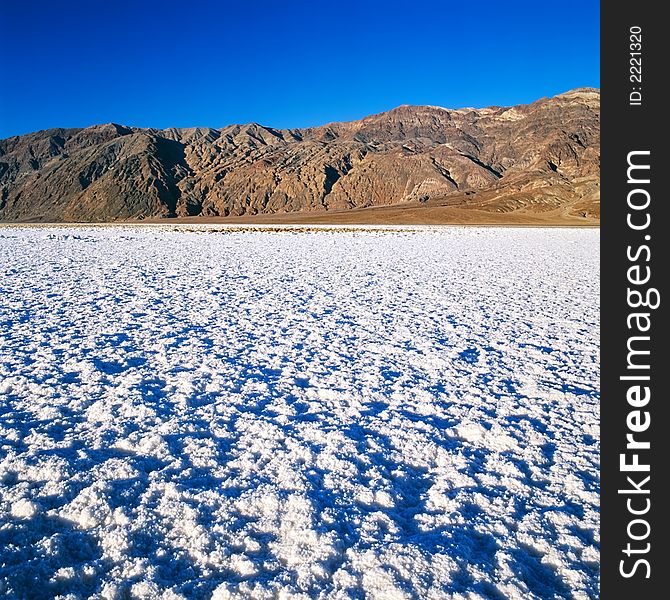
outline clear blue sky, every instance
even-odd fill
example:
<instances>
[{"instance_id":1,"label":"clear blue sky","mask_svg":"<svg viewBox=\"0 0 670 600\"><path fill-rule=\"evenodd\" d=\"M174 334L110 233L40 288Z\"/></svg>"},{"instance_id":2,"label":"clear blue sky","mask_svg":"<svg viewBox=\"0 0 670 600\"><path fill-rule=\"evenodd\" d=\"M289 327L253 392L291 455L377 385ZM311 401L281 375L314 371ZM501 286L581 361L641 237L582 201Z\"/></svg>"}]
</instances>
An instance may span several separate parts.
<instances>
[{"instance_id":1,"label":"clear blue sky","mask_svg":"<svg viewBox=\"0 0 670 600\"><path fill-rule=\"evenodd\" d=\"M3 1L0 13L1 66L0 71L0 138L53 127L76 127L107 122L146 127L221 126L252 121L275 127L299 127L357 118L405 104L429 104L449 107L503 105L526 102L581 86L599 87L599 2L592 0L486 2L437 0L283 1L128 0L34 1Z\"/></svg>"}]
</instances>

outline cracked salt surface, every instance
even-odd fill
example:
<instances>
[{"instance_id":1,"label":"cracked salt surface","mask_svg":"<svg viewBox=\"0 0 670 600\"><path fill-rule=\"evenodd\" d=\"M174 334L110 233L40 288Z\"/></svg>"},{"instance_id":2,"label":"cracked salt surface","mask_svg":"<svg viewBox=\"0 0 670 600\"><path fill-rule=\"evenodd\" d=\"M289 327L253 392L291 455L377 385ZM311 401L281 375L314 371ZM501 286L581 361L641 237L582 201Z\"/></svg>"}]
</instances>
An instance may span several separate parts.
<instances>
[{"instance_id":1,"label":"cracked salt surface","mask_svg":"<svg viewBox=\"0 0 670 600\"><path fill-rule=\"evenodd\" d=\"M598 590L599 500L598 231L559 229L435 228L268 232L233 228L123 227L0 228L0 351L0 594L8 598L367 598L371 599L596 598Z\"/></svg>"}]
</instances>

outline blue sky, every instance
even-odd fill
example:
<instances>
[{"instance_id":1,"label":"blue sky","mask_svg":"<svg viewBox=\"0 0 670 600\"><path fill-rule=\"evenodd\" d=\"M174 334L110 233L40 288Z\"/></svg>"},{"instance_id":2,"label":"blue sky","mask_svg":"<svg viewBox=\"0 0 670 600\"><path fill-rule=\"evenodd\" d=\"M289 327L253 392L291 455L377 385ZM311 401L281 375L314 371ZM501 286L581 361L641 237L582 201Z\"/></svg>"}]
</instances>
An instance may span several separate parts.
<instances>
[{"instance_id":1,"label":"blue sky","mask_svg":"<svg viewBox=\"0 0 670 600\"><path fill-rule=\"evenodd\" d=\"M527 102L576 87L599 86L599 2L591 0L557 2L379 1L263 1L145 0L29 1L4 3L0 17L3 64L0 74L0 138L52 127L76 127L108 122L145 127L221 126L252 121L275 127L300 127L357 118L405 104L429 104L449 107L503 105Z\"/></svg>"}]
</instances>

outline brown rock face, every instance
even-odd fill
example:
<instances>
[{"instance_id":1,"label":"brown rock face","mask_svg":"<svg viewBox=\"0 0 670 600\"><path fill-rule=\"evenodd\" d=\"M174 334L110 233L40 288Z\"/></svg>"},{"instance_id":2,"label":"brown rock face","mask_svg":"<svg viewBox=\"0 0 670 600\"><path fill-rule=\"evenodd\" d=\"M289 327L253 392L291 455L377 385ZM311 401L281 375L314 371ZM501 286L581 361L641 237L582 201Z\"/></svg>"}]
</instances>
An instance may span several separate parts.
<instances>
[{"instance_id":1,"label":"brown rock face","mask_svg":"<svg viewBox=\"0 0 670 600\"><path fill-rule=\"evenodd\" d=\"M0 141L0 221L98 221L165 216L232 216L297 212L320 212L383 206L464 206L492 212L529 212L557 211L587 219L599 218L599 90L584 88L522 106L455 110L426 106L404 106L357 121L298 130L278 130L255 124L229 126L219 130L204 128L155 130L131 128L110 124L78 129L52 129Z\"/></svg>"}]
</instances>

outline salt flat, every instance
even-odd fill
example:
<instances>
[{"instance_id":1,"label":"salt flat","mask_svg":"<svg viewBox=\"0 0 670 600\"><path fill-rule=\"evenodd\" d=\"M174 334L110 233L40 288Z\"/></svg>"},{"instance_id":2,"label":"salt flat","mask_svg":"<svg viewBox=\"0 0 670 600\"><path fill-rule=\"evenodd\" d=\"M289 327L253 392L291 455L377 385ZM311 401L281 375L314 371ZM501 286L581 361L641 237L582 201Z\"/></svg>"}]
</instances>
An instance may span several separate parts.
<instances>
[{"instance_id":1,"label":"salt flat","mask_svg":"<svg viewBox=\"0 0 670 600\"><path fill-rule=\"evenodd\" d=\"M599 501L598 230L565 229L430 228L359 230L265 231L163 226L0 228L0 594L8 598L367 598L371 599L596 598L598 594Z\"/></svg>"}]
</instances>

